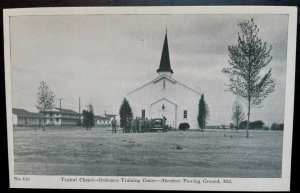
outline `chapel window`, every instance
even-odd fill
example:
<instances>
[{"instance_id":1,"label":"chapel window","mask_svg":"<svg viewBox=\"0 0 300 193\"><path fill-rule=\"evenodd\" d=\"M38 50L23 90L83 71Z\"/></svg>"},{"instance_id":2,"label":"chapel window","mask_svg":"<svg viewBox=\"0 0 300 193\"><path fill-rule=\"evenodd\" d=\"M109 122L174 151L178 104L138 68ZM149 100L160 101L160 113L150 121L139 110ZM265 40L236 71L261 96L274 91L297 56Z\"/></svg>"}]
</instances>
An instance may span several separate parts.
<instances>
[{"instance_id":1,"label":"chapel window","mask_svg":"<svg viewBox=\"0 0 300 193\"><path fill-rule=\"evenodd\" d=\"M187 110L184 110L183 117L183 118L187 118Z\"/></svg>"}]
</instances>

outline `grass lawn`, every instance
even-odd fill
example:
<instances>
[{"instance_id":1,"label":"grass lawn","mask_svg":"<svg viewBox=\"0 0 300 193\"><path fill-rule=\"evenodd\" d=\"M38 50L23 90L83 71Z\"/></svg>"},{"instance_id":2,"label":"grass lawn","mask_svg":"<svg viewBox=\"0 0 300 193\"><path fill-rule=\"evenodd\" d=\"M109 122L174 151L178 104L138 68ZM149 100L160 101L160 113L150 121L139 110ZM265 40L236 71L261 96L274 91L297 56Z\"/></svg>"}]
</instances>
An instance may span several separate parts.
<instances>
[{"instance_id":1,"label":"grass lawn","mask_svg":"<svg viewBox=\"0 0 300 193\"><path fill-rule=\"evenodd\" d=\"M38 175L57 175L116 176L173 176L196 177L255 177L279 178L281 173L283 131L250 131L250 138L245 138L245 131L207 131L203 132L191 131L176 131L163 133L159 132L155 133L130 133L124 134L121 132L113 134L105 128L94 128L88 131L78 128L49 128L44 132L39 129L35 132L33 128L14 128L14 140L15 174Z\"/></svg>"}]
</instances>

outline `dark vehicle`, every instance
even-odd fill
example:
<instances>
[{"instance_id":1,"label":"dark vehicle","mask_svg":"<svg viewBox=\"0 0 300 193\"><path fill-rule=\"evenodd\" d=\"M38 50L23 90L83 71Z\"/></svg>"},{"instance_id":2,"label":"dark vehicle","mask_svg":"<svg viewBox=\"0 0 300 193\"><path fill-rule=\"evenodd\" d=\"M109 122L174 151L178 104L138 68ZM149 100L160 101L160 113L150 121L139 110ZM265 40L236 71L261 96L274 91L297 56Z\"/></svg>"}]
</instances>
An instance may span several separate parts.
<instances>
[{"instance_id":1,"label":"dark vehicle","mask_svg":"<svg viewBox=\"0 0 300 193\"><path fill-rule=\"evenodd\" d=\"M152 124L150 125L152 125L150 129L150 131L160 131L160 130L164 132L168 131L167 130L166 126L163 119L161 118L156 118L151 120Z\"/></svg>"}]
</instances>

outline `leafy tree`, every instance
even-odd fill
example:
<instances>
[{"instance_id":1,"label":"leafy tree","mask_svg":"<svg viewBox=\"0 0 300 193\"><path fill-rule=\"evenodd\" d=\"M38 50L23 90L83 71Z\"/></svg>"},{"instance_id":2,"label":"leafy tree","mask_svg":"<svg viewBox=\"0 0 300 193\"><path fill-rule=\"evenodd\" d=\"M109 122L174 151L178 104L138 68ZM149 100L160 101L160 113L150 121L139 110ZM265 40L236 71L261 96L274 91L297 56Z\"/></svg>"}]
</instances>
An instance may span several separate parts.
<instances>
[{"instance_id":1,"label":"leafy tree","mask_svg":"<svg viewBox=\"0 0 300 193\"><path fill-rule=\"evenodd\" d=\"M131 119L132 121L133 115L132 110L129 103L126 99L125 97L120 107L119 113L120 117L120 126L121 128L125 128L126 125L128 125L128 123Z\"/></svg>"},{"instance_id":2,"label":"leafy tree","mask_svg":"<svg viewBox=\"0 0 300 193\"><path fill-rule=\"evenodd\" d=\"M229 128L230 126L230 130L231 129L237 128L236 127L234 123L230 123Z\"/></svg>"},{"instance_id":3,"label":"leafy tree","mask_svg":"<svg viewBox=\"0 0 300 193\"><path fill-rule=\"evenodd\" d=\"M39 112L43 114L43 131L45 131L46 113L46 111L51 110L55 107L55 96L53 92L52 92L48 86L45 81L41 81L40 83L39 90L37 97L37 103L36 107L39 111Z\"/></svg>"},{"instance_id":4,"label":"leafy tree","mask_svg":"<svg viewBox=\"0 0 300 193\"><path fill-rule=\"evenodd\" d=\"M242 120L244 119L244 115L242 105L238 102L240 101L236 100L233 105L232 112L233 112L232 115L232 119L235 124L235 128L238 130L239 129L239 125Z\"/></svg>"},{"instance_id":5,"label":"leafy tree","mask_svg":"<svg viewBox=\"0 0 300 193\"><path fill-rule=\"evenodd\" d=\"M251 128L254 129L263 129L265 125L265 123L264 122L260 120L256 120L256 121L249 123L251 124Z\"/></svg>"},{"instance_id":6,"label":"leafy tree","mask_svg":"<svg viewBox=\"0 0 300 193\"><path fill-rule=\"evenodd\" d=\"M204 99L204 95L201 95L201 97L199 101L198 117L197 118L199 127L201 128L201 131L204 131L205 127L209 117L209 111L208 106L205 101Z\"/></svg>"},{"instance_id":7,"label":"leafy tree","mask_svg":"<svg viewBox=\"0 0 300 193\"><path fill-rule=\"evenodd\" d=\"M262 101L271 93L273 92L275 87L275 83L271 76L271 68L266 72L268 73L263 74L263 70L271 61L273 57L269 55L272 48L271 44L267 49L267 44L261 40L258 36L259 29L255 23L253 19L250 21L243 21L238 24L242 33L243 34L238 34L238 43L235 45L228 46L229 56L229 67L223 69L223 73L227 74L229 77L228 91L232 92L235 95L246 100L248 104L247 123L247 137L249 137L249 125L251 105L261 105Z\"/></svg>"},{"instance_id":8,"label":"leafy tree","mask_svg":"<svg viewBox=\"0 0 300 193\"><path fill-rule=\"evenodd\" d=\"M258 130L261 129L265 129L265 124L264 122L260 120L255 120L257 121L251 122L249 124L249 129L253 130L258 129ZM243 121L240 123L240 129L247 129L247 120Z\"/></svg>"},{"instance_id":9,"label":"leafy tree","mask_svg":"<svg viewBox=\"0 0 300 193\"><path fill-rule=\"evenodd\" d=\"M274 123L272 124L270 129L273 130L282 130L280 131L284 130L284 123L278 124L279 123Z\"/></svg>"},{"instance_id":10,"label":"leafy tree","mask_svg":"<svg viewBox=\"0 0 300 193\"><path fill-rule=\"evenodd\" d=\"M83 116L83 126L88 130L92 128L94 125L95 127L94 116L94 109L92 104L90 104L87 106L87 110L83 110L82 114Z\"/></svg>"},{"instance_id":11,"label":"leafy tree","mask_svg":"<svg viewBox=\"0 0 300 193\"><path fill-rule=\"evenodd\" d=\"M246 129L247 125L247 120L243 120L245 121L240 122L239 127L239 129Z\"/></svg>"}]
</instances>

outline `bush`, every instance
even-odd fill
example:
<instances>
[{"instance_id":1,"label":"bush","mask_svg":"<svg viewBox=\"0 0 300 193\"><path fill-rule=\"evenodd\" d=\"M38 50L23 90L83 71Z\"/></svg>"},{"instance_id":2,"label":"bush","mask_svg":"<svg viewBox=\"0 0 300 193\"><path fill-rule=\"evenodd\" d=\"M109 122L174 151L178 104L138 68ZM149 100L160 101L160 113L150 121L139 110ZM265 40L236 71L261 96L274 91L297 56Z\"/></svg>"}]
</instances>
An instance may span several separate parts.
<instances>
[{"instance_id":1,"label":"bush","mask_svg":"<svg viewBox=\"0 0 300 193\"><path fill-rule=\"evenodd\" d=\"M279 124L277 123L273 123L271 126L271 130L282 130L280 131L284 130L284 124L283 123Z\"/></svg>"},{"instance_id":2,"label":"bush","mask_svg":"<svg viewBox=\"0 0 300 193\"><path fill-rule=\"evenodd\" d=\"M257 120L253 122L250 122L251 128L254 129L263 129L265 125L263 121L259 120Z\"/></svg>"},{"instance_id":3,"label":"bush","mask_svg":"<svg viewBox=\"0 0 300 193\"><path fill-rule=\"evenodd\" d=\"M229 126L230 128L231 129L235 129L237 127L232 123L231 122Z\"/></svg>"},{"instance_id":4,"label":"bush","mask_svg":"<svg viewBox=\"0 0 300 193\"><path fill-rule=\"evenodd\" d=\"M264 126L263 129L264 130L269 130L269 127L268 126Z\"/></svg>"},{"instance_id":5,"label":"bush","mask_svg":"<svg viewBox=\"0 0 300 193\"><path fill-rule=\"evenodd\" d=\"M189 129L190 127L189 123L180 123L179 126L179 130L181 130L185 131Z\"/></svg>"},{"instance_id":6,"label":"bush","mask_svg":"<svg viewBox=\"0 0 300 193\"><path fill-rule=\"evenodd\" d=\"M260 120L255 120L257 121L250 122L249 127L250 130L260 130L265 129L265 124L264 122ZM240 129L246 129L247 127L247 120L243 121L242 121L239 126Z\"/></svg>"},{"instance_id":7,"label":"bush","mask_svg":"<svg viewBox=\"0 0 300 193\"><path fill-rule=\"evenodd\" d=\"M173 130L171 126L169 125L167 125L165 126L167 131L172 131Z\"/></svg>"}]
</instances>

